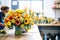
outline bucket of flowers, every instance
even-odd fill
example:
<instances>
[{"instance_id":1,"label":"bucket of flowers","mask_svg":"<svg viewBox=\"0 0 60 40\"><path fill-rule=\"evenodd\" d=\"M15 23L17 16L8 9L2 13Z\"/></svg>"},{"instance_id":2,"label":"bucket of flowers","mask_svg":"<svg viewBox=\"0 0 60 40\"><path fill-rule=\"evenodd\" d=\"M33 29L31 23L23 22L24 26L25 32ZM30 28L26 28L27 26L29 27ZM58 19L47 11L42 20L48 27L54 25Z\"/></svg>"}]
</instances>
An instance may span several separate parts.
<instances>
[{"instance_id":1,"label":"bucket of flowers","mask_svg":"<svg viewBox=\"0 0 60 40\"><path fill-rule=\"evenodd\" d=\"M25 9L25 11L23 10L18 9L14 10L15 11L11 10L9 11L7 16L4 18L4 23L5 27L9 28L13 28L14 25L15 29L15 34L18 35L19 35L28 31L29 31L30 28L31 30L31 25L35 24L34 23L33 20L30 19L32 19L29 14L30 13L27 13Z\"/></svg>"}]
</instances>

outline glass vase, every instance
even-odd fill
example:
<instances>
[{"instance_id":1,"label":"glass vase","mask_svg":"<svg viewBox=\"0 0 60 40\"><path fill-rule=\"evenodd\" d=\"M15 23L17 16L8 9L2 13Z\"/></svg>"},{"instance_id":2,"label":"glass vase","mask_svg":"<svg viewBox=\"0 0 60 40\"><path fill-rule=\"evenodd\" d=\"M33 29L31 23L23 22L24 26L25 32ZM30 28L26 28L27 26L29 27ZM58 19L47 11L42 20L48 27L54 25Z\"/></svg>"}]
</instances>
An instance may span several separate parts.
<instances>
[{"instance_id":1,"label":"glass vase","mask_svg":"<svg viewBox=\"0 0 60 40\"><path fill-rule=\"evenodd\" d=\"M16 26L15 29L15 35L22 35L22 32L20 27Z\"/></svg>"}]
</instances>

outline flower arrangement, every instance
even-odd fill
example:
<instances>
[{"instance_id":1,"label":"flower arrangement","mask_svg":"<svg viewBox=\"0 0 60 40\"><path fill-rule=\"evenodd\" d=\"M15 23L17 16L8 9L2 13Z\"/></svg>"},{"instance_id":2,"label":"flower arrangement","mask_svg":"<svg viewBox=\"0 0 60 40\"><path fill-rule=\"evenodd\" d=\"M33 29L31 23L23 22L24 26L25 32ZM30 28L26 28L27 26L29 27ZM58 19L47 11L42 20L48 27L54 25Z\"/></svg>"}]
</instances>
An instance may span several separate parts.
<instances>
[{"instance_id":1,"label":"flower arrangement","mask_svg":"<svg viewBox=\"0 0 60 40\"><path fill-rule=\"evenodd\" d=\"M32 16L31 18L28 12L27 13L25 8L24 10L17 9L14 11L15 10L11 10L7 13L9 14L4 18L4 25L8 28L12 28L14 25L15 29L15 34L23 34L21 33L29 31L30 28L31 30L31 25L35 24L34 23L32 19Z\"/></svg>"}]
</instances>

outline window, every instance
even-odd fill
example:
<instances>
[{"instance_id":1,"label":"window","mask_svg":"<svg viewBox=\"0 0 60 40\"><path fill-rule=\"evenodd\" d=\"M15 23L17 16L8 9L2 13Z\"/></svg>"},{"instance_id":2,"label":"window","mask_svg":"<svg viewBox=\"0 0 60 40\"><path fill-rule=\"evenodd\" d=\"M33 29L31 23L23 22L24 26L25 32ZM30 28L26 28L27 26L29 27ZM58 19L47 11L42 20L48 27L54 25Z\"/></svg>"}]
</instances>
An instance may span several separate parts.
<instances>
[{"instance_id":1,"label":"window","mask_svg":"<svg viewBox=\"0 0 60 40\"><path fill-rule=\"evenodd\" d=\"M22 8L27 7L29 9L31 9L35 11L36 12L42 12L42 0L19 0L19 9L24 9Z\"/></svg>"}]
</instances>

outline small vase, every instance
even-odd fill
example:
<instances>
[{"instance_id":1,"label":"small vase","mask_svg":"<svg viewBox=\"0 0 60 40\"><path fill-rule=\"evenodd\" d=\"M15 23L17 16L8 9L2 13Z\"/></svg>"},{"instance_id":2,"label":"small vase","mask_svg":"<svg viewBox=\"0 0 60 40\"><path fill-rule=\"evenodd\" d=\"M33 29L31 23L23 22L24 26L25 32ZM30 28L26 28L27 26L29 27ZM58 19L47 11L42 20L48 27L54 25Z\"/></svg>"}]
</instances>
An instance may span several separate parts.
<instances>
[{"instance_id":1,"label":"small vase","mask_svg":"<svg viewBox=\"0 0 60 40\"><path fill-rule=\"evenodd\" d=\"M20 27L16 26L15 29L15 35L22 35L22 32Z\"/></svg>"}]
</instances>

